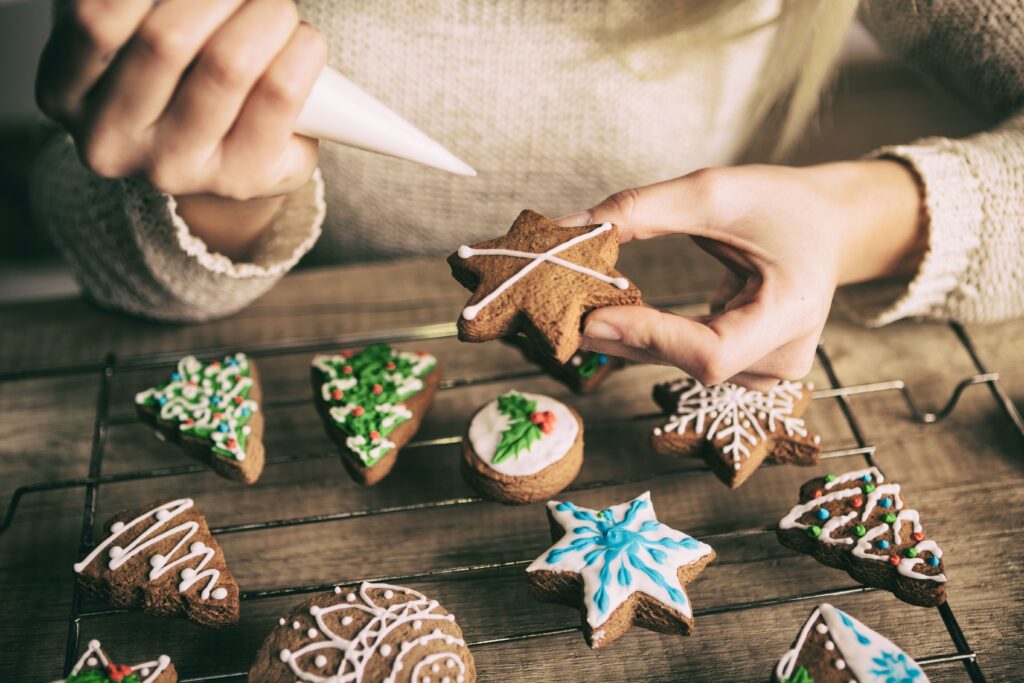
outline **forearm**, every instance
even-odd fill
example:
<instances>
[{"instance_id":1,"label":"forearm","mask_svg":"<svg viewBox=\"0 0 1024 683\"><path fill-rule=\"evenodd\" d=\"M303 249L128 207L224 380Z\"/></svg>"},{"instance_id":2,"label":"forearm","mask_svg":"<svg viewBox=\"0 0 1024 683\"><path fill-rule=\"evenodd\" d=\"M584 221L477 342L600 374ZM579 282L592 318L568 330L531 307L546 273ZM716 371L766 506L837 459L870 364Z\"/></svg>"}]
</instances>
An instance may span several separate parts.
<instances>
[{"instance_id":1,"label":"forearm","mask_svg":"<svg viewBox=\"0 0 1024 683\"><path fill-rule=\"evenodd\" d=\"M805 169L820 187L822 192L836 207L836 223L826 228L838 230L841 246L837 273L839 285L910 276L917 271L927 247L927 223L920 184L912 170L901 162L890 160L866 160L826 164Z\"/></svg>"},{"instance_id":2,"label":"forearm","mask_svg":"<svg viewBox=\"0 0 1024 683\"><path fill-rule=\"evenodd\" d=\"M285 195L242 201L236 201L212 195L189 195L177 197L177 211L188 226L191 233L205 243L210 251L222 254L233 261L241 262L251 260L253 249L271 224L274 217L284 203Z\"/></svg>"}]
</instances>

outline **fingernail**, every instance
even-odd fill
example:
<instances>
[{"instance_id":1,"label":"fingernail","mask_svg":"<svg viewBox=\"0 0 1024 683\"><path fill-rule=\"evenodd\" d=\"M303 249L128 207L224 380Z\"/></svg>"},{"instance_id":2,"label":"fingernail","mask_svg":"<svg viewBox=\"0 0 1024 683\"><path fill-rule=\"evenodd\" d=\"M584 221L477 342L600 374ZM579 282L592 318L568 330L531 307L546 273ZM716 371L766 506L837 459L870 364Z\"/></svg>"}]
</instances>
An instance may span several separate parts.
<instances>
[{"instance_id":1,"label":"fingernail","mask_svg":"<svg viewBox=\"0 0 1024 683\"><path fill-rule=\"evenodd\" d=\"M584 335L592 339L606 341L619 341L623 338L621 332L615 327L607 323L600 321L591 321L586 324L584 331Z\"/></svg>"},{"instance_id":2,"label":"fingernail","mask_svg":"<svg viewBox=\"0 0 1024 683\"><path fill-rule=\"evenodd\" d=\"M582 227L590 224L591 220L591 214L587 211L564 215L552 222L561 227Z\"/></svg>"}]
</instances>

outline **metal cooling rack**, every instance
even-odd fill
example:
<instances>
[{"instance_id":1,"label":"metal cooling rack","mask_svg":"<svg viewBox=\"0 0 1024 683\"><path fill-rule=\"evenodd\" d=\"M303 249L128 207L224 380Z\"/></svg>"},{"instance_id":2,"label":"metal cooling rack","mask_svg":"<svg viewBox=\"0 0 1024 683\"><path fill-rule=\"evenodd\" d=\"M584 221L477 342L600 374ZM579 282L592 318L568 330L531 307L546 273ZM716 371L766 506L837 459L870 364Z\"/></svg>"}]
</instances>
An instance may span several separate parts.
<instances>
[{"instance_id":1,"label":"metal cooling rack","mask_svg":"<svg viewBox=\"0 0 1024 683\"><path fill-rule=\"evenodd\" d=\"M99 489L102 484L204 473L209 469L204 463L104 475L102 469L108 427L136 422L135 416L110 416L110 387L116 371L155 369L172 366L181 356L164 353L118 358L111 353L101 362L52 365L0 372L0 382L98 373L99 383L88 473L85 477L22 485L14 491L0 526L0 535L12 525L20 502L27 495L61 489L85 488L79 556L91 549ZM998 382L998 373L988 371L964 329L955 323L950 326L970 357L978 372L960 381L942 408L934 412L925 412L902 380L847 386L841 384L823 343L816 353L832 387L814 392L814 400L836 399L858 447L822 453L822 460L861 456L869 466L878 466L875 446L868 444L848 397L890 391L901 393L913 421L926 424L940 422L952 413L964 391L975 385L986 385L999 406L1024 439L1024 419ZM242 349L254 358L317 352L362 346L373 342L398 343L454 337L455 326L449 323L404 329L385 336L346 335L316 340L254 346ZM214 535L249 532L419 510L465 506L485 501L478 496L469 496L410 504L210 527ZM950 636L954 650L944 654L915 658L924 668L960 661L972 682L986 681L977 661L977 652L970 647L948 601L936 609ZM734 612L877 590L859 585L848 585L820 591L720 605L694 610L694 617ZM83 594L75 581L69 614L64 671L66 676L78 657L83 621L126 612L118 609L83 610ZM519 560L437 568L412 574L366 577L346 584L368 581L400 582L522 567L533 561L532 557ZM665 472L626 479L588 482L565 490L575 492L625 484L710 475L705 468ZM244 602L330 590L337 584L285 586L273 589L241 592L240 600ZM579 626L517 633L467 643L473 649L501 643L549 637L579 631ZM484 377L442 380L441 390L542 376L539 369ZM267 458L268 467L338 456L336 449L297 453ZM701 540L733 538L774 532L774 525L701 535ZM247 671L182 678L182 683L245 680ZM409 442L403 450L461 443L461 435ZM299 404L309 399L264 400L264 410ZM238 348L208 348L193 354L205 358L220 357ZM662 416L659 412L618 418L622 421L650 420Z\"/></svg>"}]
</instances>

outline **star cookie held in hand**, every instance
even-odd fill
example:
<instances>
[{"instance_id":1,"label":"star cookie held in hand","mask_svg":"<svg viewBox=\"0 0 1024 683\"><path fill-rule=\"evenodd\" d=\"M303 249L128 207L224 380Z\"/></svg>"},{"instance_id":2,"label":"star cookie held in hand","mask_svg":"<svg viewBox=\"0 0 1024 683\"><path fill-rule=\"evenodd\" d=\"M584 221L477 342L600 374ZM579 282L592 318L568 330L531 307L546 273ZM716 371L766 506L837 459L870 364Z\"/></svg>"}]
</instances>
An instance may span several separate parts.
<instances>
[{"instance_id":1,"label":"star cookie held in hand","mask_svg":"<svg viewBox=\"0 0 1024 683\"><path fill-rule=\"evenodd\" d=\"M620 637L634 624L661 633L689 635L693 627L693 610L683 587L698 576L716 554L711 547L658 521L649 494L645 492L633 500L598 511L580 507L570 502L548 502L548 513L555 544L528 566L531 593L538 599L580 608L584 637L591 648L598 649Z\"/></svg>"},{"instance_id":2,"label":"star cookie held in hand","mask_svg":"<svg viewBox=\"0 0 1024 683\"><path fill-rule=\"evenodd\" d=\"M609 223L571 228L559 227L536 212L524 209L505 236L468 246L462 246L448 258L454 278L473 293L458 320L459 339L463 341L481 342L522 333L561 363L567 362L579 347L581 319L589 312L600 307L642 303L640 290L615 270L619 247L617 229Z\"/></svg>"}]
</instances>

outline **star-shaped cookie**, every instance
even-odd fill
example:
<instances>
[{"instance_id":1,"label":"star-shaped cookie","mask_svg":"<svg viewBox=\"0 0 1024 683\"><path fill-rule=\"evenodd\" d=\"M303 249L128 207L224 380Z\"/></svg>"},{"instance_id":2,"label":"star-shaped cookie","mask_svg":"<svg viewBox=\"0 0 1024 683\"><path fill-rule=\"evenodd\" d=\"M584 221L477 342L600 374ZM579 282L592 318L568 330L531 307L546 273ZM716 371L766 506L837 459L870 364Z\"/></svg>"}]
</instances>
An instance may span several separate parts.
<instances>
[{"instance_id":1,"label":"star-shaped cookie","mask_svg":"<svg viewBox=\"0 0 1024 683\"><path fill-rule=\"evenodd\" d=\"M813 385L786 381L766 392L753 391L732 383L706 386L692 378L655 385L653 398L669 417L669 421L653 430L651 440L655 452L664 455L694 455L703 457L717 477L732 488L738 487L755 471L766 458L773 462L809 466L817 463L820 453L820 437L810 432L801 416L811 401Z\"/></svg>"},{"instance_id":2,"label":"star-shaped cookie","mask_svg":"<svg viewBox=\"0 0 1024 683\"><path fill-rule=\"evenodd\" d=\"M531 592L538 599L577 607L581 610L583 631L587 643L594 649L601 648L624 634L632 624L663 633L688 635L693 627L693 611L684 589L716 555L711 547L658 521L649 494L645 492L633 500L598 511L577 506L570 502L548 502L548 513L555 544L528 566Z\"/></svg>"},{"instance_id":3,"label":"star-shaped cookie","mask_svg":"<svg viewBox=\"0 0 1024 683\"><path fill-rule=\"evenodd\" d=\"M482 342L522 332L561 363L567 362L579 347L581 318L600 306L641 304L641 292L614 269L619 249L617 228L609 223L571 228L558 227L539 213L524 209L505 236L461 248L447 259L454 276L464 286L474 292L457 322L461 341Z\"/></svg>"}]
</instances>

